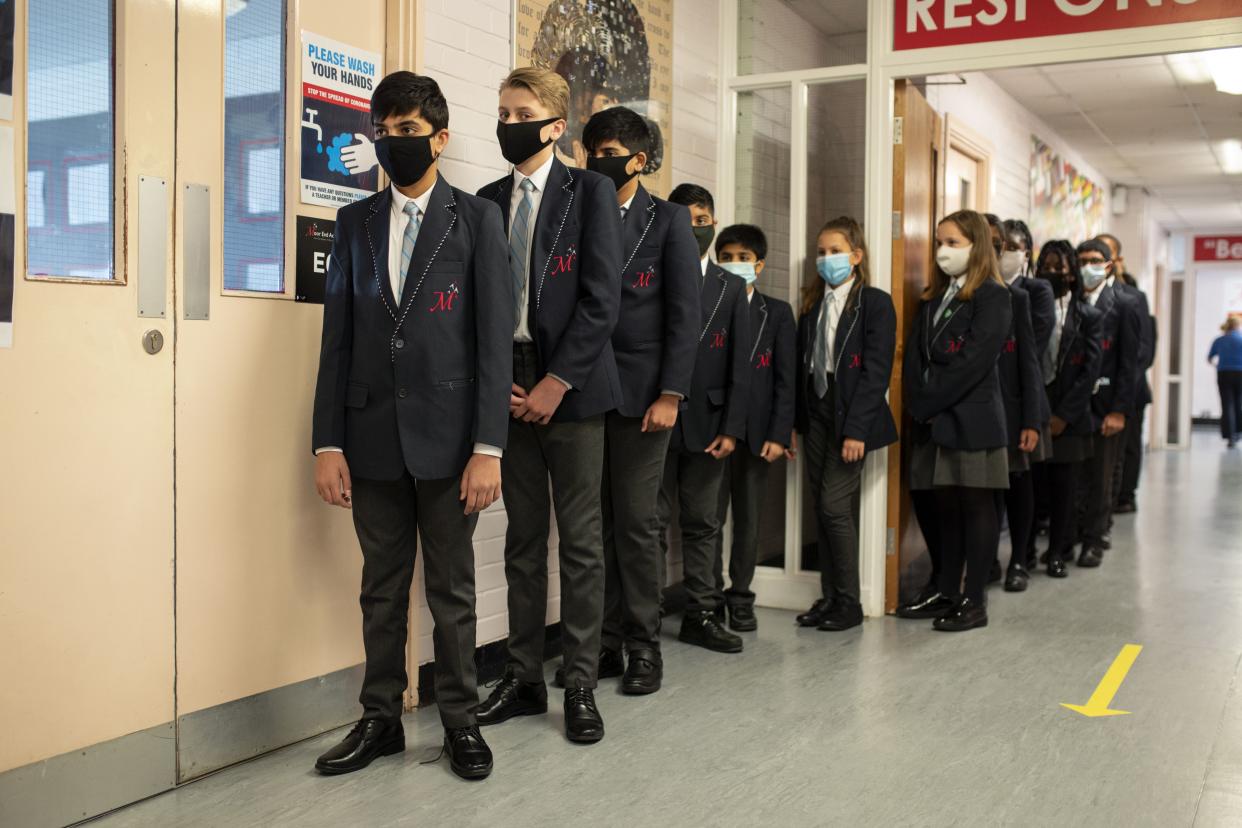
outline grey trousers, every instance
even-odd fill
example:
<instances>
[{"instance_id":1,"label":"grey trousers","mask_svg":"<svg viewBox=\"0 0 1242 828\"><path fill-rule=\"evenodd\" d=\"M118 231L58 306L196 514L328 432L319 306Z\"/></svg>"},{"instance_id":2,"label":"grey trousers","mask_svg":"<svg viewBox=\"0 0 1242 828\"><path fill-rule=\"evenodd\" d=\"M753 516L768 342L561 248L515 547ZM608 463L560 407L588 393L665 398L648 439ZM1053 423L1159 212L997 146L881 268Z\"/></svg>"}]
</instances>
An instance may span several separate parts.
<instances>
[{"instance_id":1,"label":"grey trousers","mask_svg":"<svg viewBox=\"0 0 1242 828\"><path fill-rule=\"evenodd\" d=\"M671 431L643 433L641 418L631 418L612 412L606 416L603 494L603 511L605 570L605 594L602 646L610 650L619 651L623 644L631 650L648 648L659 652L661 580L660 536L656 512Z\"/></svg>"},{"instance_id":2,"label":"grey trousers","mask_svg":"<svg viewBox=\"0 0 1242 828\"><path fill-rule=\"evenodd\" d=\"M360 699L366 718L396 718L402 714L402 694L408 682L405 660L410 591L419 534L422 539L427 600L434 623L435 689L441 720L446 727L472 726L478 701L474 655L476 643L474 532L478 515L464 516L464 505L459 499L459 478L416 481L407 474L397 481L353 480L353 517L364 560L360 596L366 664Z\"/></svg>"},{"instance_id":3,"label":"grey trousers","mask_svg":"<svg viewBox=\"0 0 1242 828\"><path fill-rule=\"evenodd\" d=\"M822 398L809 400L810 420L805 440L805 453L810 485L810 502L814 505L818 528L817 545L824 599L840 599L860 603L859 546L856 510L864 461L845 463L841 457L842 437L836 433L835 415L835 385L830 380L828 393Z\"/></svg>"},{"instance_id":4,"label":"grey trousers","mask_svg":"<svg viewBox=\"0 0 1242 828\"><path fill-rule=\"evenodd\" d=\"M657 512L662 551L667 552L667 531L671 518L673 498L677 497L683 561L683 580L687 597L686 612L712 611L723 605L724 597L717 584L716 572L719 559L718 538L721 528L718 510L718 500L725 464L705 453L688 453L672 451L667 454L663 484L660 490Z\"/></svg>"},{"instance_id":5,"label":"grey trousers","mask_svg":"<svg viewBox=\"0 0 1242 828\"><path fill-rule=\"evenodd\" d=\"M1116 466L1124 446L1124 434L1120 433L1107 437L1098 432L1093 435L1094 454L1085 461L1080 479L1081 506L1080 515L1081 522L1079 535L1084 546L1098 548L1102 547L1104 537L1109 531L1114 500L1115 485L1117 481Z\"/></svg>"},{"instance_id":6,"label":"grey trousers","mask_svg":"<svg viewBox=\"0 0 1242 828\"><path fill-rule=\"evenodd\" d=\"M577 421L539 425L510 420L507 448L502 459L502 492L508 519L505 547L505 571L508 588L509 636L508 640L509 666L520 681L542 682L548 585L548 545L553 508L558 528L561 621L566 687L596 687L604 595L604 562L601 505L602 470L604 458L604 415ZM527 390L534 386L537 372L533 346L514 347L514 382Z\"/></svg>"},{"instance_id":7,"label":"grey trousers","mask_svg":"<svg viewBox=\"0 0 1242 828\"><path fill-rule=\"evenodd\" d=\"M729 562L729 587L725 589L723 578L723 530L717 534L717 564L716 579L718 588L723 590L726 603L732 606L754 606L755 596L751 588L758 557L759 526L761 507L769 476L770 464L765 460L754 455L750 446L739 440L736 449L725 461L727 465L719 495L718 519L722 528L731 503L733 514L733 528Z\"/></svg>"}]
</instances>

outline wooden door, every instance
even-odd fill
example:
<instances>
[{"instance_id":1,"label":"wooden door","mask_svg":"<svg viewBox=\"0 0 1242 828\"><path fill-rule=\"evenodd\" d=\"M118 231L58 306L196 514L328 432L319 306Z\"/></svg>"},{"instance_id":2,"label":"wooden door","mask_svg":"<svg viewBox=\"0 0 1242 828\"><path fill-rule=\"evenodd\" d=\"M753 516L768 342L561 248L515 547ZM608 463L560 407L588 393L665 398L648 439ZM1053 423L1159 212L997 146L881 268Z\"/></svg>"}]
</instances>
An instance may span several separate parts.
<instances>
[{"instance_id":1,"label":"wooden door","mask_svg":"<svg viewBox=\"0 0 1242 828\"><path fill-rule=\"evenodd\" d=\"M937 195L937 174L942 148L943 131L941 118L909 81L897 80L895 92L895 115L901 128L895 130L893 173L893 201L895 234L891 291L898 318L896 355L891 382L890 399L902 437L899 450L888 451L888 523L891 542L886 563L886 612L895 610L901 596L921 586L927 577L923 539L913 515L907 480L909 446L905 437L909 432L903 409L901 371L906 337L912 327L921 294L932 274Z\"/></svg>"}]
</instances>

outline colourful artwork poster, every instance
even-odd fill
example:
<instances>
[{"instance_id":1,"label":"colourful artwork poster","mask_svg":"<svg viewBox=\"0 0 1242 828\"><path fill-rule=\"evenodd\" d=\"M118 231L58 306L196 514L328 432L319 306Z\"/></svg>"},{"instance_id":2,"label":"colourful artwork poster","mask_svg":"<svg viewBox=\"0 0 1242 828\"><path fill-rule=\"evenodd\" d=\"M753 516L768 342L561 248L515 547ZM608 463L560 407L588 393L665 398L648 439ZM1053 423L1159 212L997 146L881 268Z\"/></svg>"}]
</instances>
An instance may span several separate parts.
<instances>
[{"instance_id":1,"label":"colourful artwork poster","mask_svg":"<svg viewBox=\"0 0 1242 828\"><path fill-rule=\"evenodd\" d=\"M1066 239L1075 244L1093 237L1104 230L1104 191L1099 184L1081 174L1074 165L1067 161L1036 136L1032 135L1030 175L1030 229L1038 246L1051 239Z\"/></svg>"},{"instance_id":2,"label":"colourful artwork poster","mask_svg":"<svg viewBox=\"0 0 1242 828\"><path fill-rule=\"evenodd\" d=\"M382 59L379 54L355 48L306 31L302 33L302 55L301 166L301 203L337 208L374 193L378 188L378 165L371 137L370 98L382 70Z\"/></svg>"},{"instance_id":3,"label":"colourful artwork poster","mask_svg":"<svg viewBox=\"0 0 1242 828\"><path fill-rule=\"evenodd\" d=\"M514 15L515 66L535 65L555 70L565 78L570 88L569 127L557 146L559 158L570 166L585 167L586 155L580 140L584 125L594 113L609 106L624 105L644 116L652 129L654 149L642 182L650 192L663 197L671 188L672 88L673 84L672 53L673 0L516 0Z\"/></svg>"}]
</instances>

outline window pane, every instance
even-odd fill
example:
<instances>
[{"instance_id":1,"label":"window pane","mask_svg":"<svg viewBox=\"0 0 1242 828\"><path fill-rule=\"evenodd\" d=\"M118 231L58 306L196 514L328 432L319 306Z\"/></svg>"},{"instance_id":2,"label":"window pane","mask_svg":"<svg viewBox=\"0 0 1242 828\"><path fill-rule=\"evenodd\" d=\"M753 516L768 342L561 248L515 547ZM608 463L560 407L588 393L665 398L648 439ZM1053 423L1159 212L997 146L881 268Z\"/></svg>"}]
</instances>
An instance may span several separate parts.
<instances>
[{"instance_id":1,"label":"window pane","mask_svg":"<svg viewBox=\"0 0 1242 828\"><path fill-rule=\"evenodd\" d=\"M738 75L866 63L867 0L738 0Z\"/></svg>"},{"instance_id":2,"label":"window pane","mask_svg":"<svg viewBox=\"0 0 1242 828\"><path fill-rule=\"evenodd\" d=\"M37 276L67 276L103 280L113 279L114 139L112 63L112 3L108 0L29 0L27 218L28 238L27 273Z\"/></svg>"},{"instance_id":3,"label":"window pane","mask_svg":"<svg viewBox=\"0 0 1242 828\"><path fill-rule=\"evenodd\" d=\"M252 0L244 4L229 4L226 25L225 83L224 258L224 287L228 289L281 293L284 289L283 267L284 129L284 5L282 0Z\"/></svg>"},{"instance_id":4,"label":"window pane","mask_svg":"<svg viewBox=\"0 0 1242 828\"><path fill-rule=\"evenodd\" d=\"M768 244L765 266L757 286L763 293L787 301L789 297L790 250L789 223L791 168L791 94L788 87L738 93L735 214L737 222L755 224L764 230ZM758 563L763 566L784 567L786 462L782 459L772 464L768 470L759 526Z\"/></svg>"}]
</instances>

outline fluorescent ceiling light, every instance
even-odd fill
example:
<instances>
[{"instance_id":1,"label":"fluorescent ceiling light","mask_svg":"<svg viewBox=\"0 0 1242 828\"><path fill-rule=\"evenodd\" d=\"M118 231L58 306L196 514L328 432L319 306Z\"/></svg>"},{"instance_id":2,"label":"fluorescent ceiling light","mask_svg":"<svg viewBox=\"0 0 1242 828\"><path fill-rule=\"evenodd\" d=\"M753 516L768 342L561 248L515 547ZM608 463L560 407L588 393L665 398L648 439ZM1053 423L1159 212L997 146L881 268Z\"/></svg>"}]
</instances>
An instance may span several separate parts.
<instances>
[{"instance_id":1,"label":"fluorescent ceiling light","mask_svg":"<svg viewBox=\"0 0 1242 828\"><path fill-rule=\"evenodd\" d=\"M1233 48L1207 52L1202 54L1216 88L1218 92L1234 95L1242 95L1242 48Z\"/></svg>"},{"instance_id":2,"label":"fluorescent ceiling light","mask_svg":"<svg viewBox=\"0 0 1242 828\"><path fill-rule=\"evenodd\" d=\"M1237 174L1242 173L1242 142L1234 138L1217 143L1217 154L1222 168L1226 174Z\"/></svg>"},{"instance_id":3,"label":"fluorescent ceiling light","mask_svg":"<svg viewBox=\"0 0 1242 828\"><path fill-rule=\"evenodd\" d=\"M1182 53L1165 55L1165 60L1177 80L1184 85L1193 85L1204 84L1212 82L1212 76L1203 59L1204 53Z\"/></svg>"}]
</instances>

